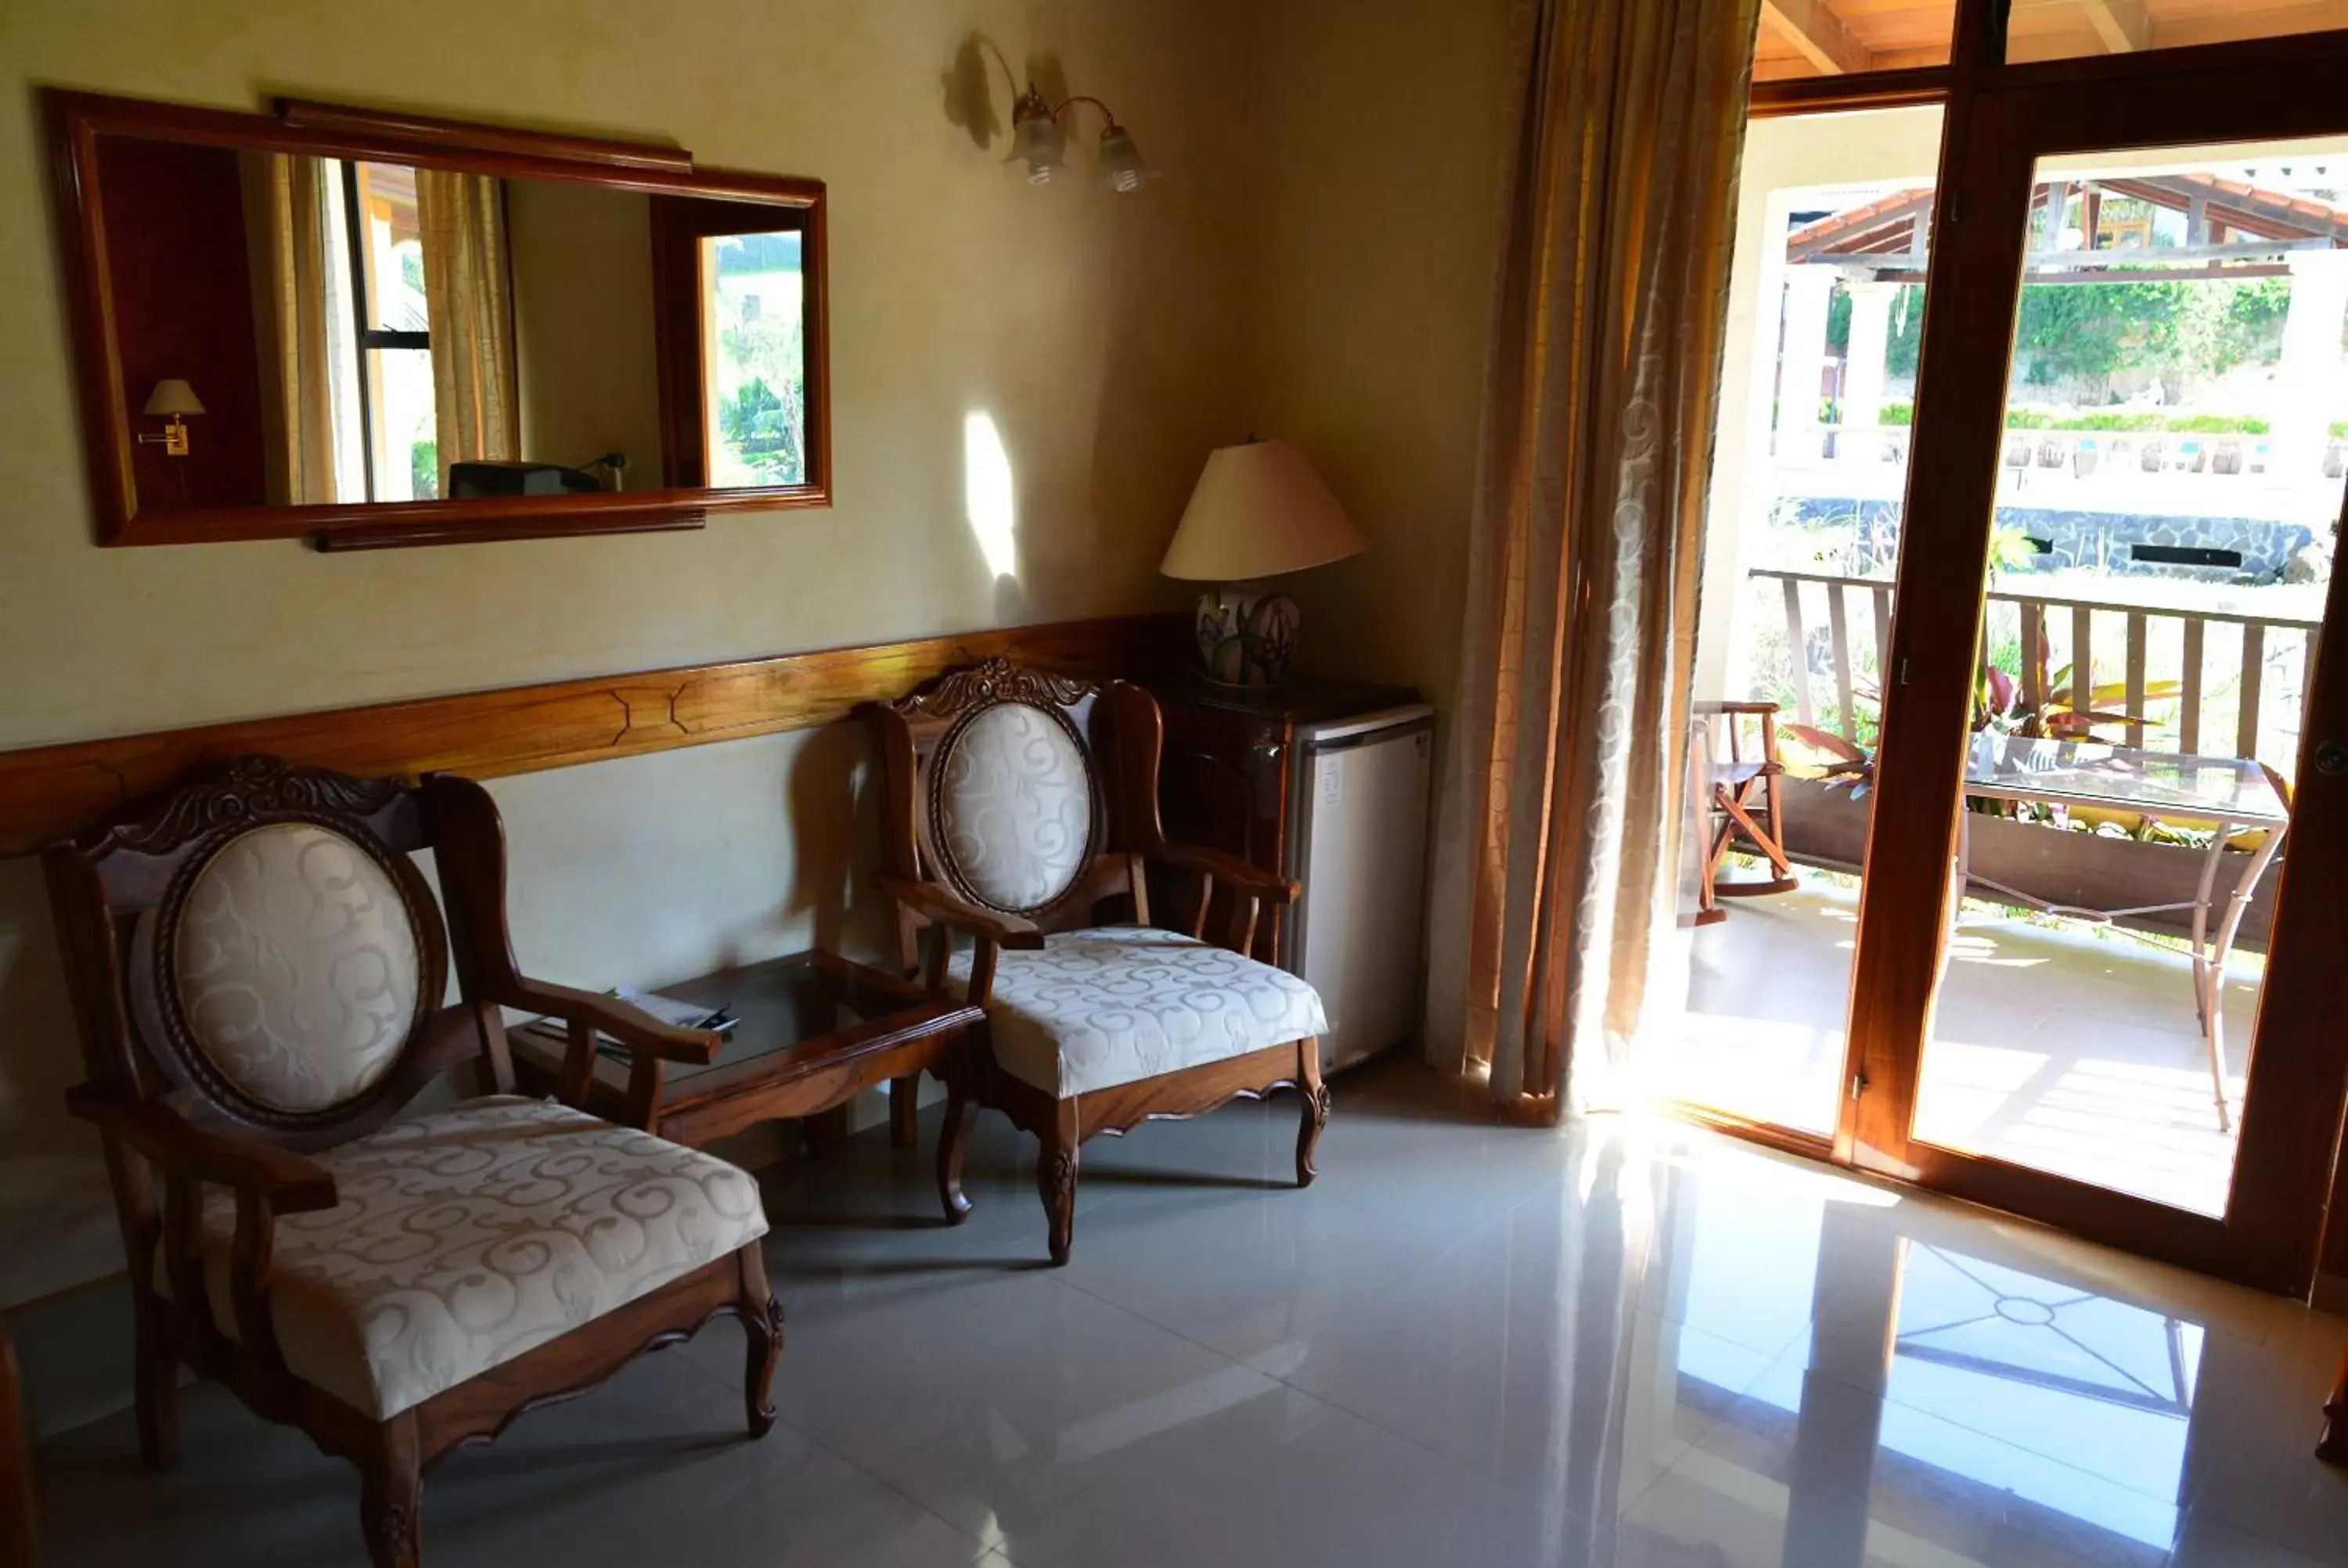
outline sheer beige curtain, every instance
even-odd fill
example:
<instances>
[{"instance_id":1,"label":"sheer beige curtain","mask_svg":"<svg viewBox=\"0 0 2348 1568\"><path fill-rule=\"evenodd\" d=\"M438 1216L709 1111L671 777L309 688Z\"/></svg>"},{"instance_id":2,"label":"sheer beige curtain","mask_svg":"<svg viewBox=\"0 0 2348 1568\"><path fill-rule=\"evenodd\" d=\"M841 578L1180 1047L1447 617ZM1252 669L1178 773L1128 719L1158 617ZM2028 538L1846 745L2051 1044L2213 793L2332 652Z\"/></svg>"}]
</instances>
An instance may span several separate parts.
<instances>
[{"instance_id":1,"label":"sheer beige curtain","mask_svg":"<svg viewBox=\"0 0 2348 1568\"><path fill-rule=\"evenodd\" d=\"M267 156L269 277L283 442L277 482L290 505L332 504L339 499L335 462L336 328L348 329L335 314L347 301L333 269L331 166L315 158L272 153Z\"/></svg>"},{"instance_id":2,"label":"sheer beige curtain","mask_svg":"<svg viewBox=\"0 0 2348 1568\"><path fill-rule=\"evenodd\" d=\"M418 168L416 171L417 205L436 404L436 441L444 483L448 463L477 459L512 459L520 456L512 294L500 182L493 177Z\"/></svg>"},{"instance_id":3,"label":"sheer beige curtain","mask_svg":"<svg viewBox=\"0 0 2348 1568\"><path fill-rule=\"evenodd\" d=\"M1439 1061L1488 1065L1492 1096L1509 1113L1539 1119L1616 1102L1640 1025L1658 927L1672 919L1703 522L1732 247L1736 177L1760 0L1527 0L1519 15L1522 96L1488 392L1462 663L1438 843L1427 1038Z\"/></svg>"}]
</instances>

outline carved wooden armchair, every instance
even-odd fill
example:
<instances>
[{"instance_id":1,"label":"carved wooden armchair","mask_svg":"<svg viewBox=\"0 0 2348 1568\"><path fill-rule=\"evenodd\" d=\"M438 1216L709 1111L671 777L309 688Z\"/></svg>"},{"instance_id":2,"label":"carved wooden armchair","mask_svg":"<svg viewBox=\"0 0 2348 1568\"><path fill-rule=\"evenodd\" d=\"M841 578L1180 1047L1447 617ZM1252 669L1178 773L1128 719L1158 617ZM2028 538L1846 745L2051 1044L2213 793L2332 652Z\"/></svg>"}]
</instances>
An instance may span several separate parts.
<instances>
[{"instance_id":1,"label":"carved wooden armchair","mask_svg":"<svg viewBox=\"0 0 2348 1568\"><path fill-rule=\"evenodd\" d=\"M1148 1119L1190 1116L1236 1098L1294 1087L1303 1096L1295 1180L1309 1184L1329 1100L1320 1078L1317 1037L1327 1027L1319 998L1303 979L1248 958L1260 906L1292 901L1298 886L1222 852L1168 843L1161 830L1157 792L1163 729L1155 700L1121 681L1103 689L996 661L950 674L925 691L874 712L881 740L890 864L880 881L898 904L904 964L918 968L928 928L927 974L933 987L963 990L988 1012L974 1045L975 1081L951 1081L939 1151L941 1183L953 1204L971 1118L984 1102L1042 1140L1036 1174L1056 1265L1069 1258L1079 1145L1097 1133L1121 1133ZM1196 879L1198 897L1188 934L1151 927L1145 867L1153 861ZM1210 896L1219 885L1230 894L1229 928L1205 940ZM969 952L955 955L950 931L972 938ZM1104 906L1131 923L1103 925Z\"/></svg>"},{"instance_id":2,"label":"carved wooden armchair","mask_svg":"<svg viewBox=\"0 0 2348 1568\"><path fill-rule=\"evenodd\" d=\"M182 789L156 810L44 854L88 1074L68 1104L103 1133L136 1304L136 1413L143 1458L160 1467L174 1459L177 1364L225 1381L263 1419L296 1426L362 1471L362 1522L374 1563L409 1568L419 1561L419 1471L458 1445L491 1440L522 1410L592 1387L636 1357L731 1312L748 1330L746 1403L754 1437L772 1425L768 1389L783 1329L758 1247L767 1222L752 1179L729 1164L557 1102L515 1097L502 1007L566 1020L574 1085L584 1084L599 1033L631 1051L637 1112L655 1103L664 1061L706 1061L718 1037L670 1028L607 998L527 979L517 974L505 927L503 831L493 802L475 783L436 774L411 787L246 758ZM398 1122L393 1115L443 1073L468 1073L470 1099ZM448 926L409 855L434 849ZM460 1000L443 1006L452 954Z\"/></svg>"}]
</instances>

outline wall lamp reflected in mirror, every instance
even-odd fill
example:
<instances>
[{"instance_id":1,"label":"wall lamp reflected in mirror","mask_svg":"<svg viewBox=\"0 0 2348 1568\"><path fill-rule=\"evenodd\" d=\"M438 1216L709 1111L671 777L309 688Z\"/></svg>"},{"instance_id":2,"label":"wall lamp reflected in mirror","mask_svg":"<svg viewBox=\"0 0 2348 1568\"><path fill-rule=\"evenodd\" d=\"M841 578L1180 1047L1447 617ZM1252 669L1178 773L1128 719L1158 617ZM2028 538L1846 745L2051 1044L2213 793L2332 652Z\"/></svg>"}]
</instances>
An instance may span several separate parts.
<instances>
[{"instance_id":1,"label":"wall lamp reflected in mirror","mask_svg":"<svg viewBox=\"0 0 2348 1568\"><path fill-rule=\"evenodd\" d=\"M1102 189L1113 193L1133 193L1159 173L1142 155L1133 137L1102 100L1085 95L1073 96L1055 107L1032 82L1015 101L1013 112L1014 143L1005 164L1024 167L1028 183L1040 186L1053 182L1067 167L1065 120L1072 121L1079 105L1091 105L1106 122L1096 150Z\"/></svg>"},{"instance_id":2,"label":"wall lamp reflected in mirror","mask_svg":"<svg viewBox=\"0 0 2348 1568\"><path fill-rule=\"evenodd\" d=\"M168 456L188 456L191 447L186 415L204 414L205 409L187 380L169 377L157 383L142 410L146 415L165 417L166 423L161 433L139 433L137 439L140 444L160 444Z\"/></svg>"}]
</instances>

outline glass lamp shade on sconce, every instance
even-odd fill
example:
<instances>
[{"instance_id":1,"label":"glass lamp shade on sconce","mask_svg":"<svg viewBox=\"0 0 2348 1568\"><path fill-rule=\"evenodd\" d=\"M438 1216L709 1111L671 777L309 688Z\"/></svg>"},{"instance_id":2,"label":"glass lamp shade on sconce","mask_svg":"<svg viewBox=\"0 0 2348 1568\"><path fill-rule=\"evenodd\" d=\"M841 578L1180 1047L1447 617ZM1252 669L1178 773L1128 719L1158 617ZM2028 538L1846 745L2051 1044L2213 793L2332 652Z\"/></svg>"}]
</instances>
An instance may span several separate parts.
<instances>
[{"instance_id":1,"label":"glass lamp shade on sconce","mask_svg":"<svg viewBox=\"0 0 2348 1568\"><path fill-rule=\"evenodd\" d=\"M1121 194L1137 192L1159 172L1144 157L1131 134L1097 98L1079 95L1055 106L1031 85L1015 101L1013 112L1013 146L1004 161L1032 185L1050 185L1067 167L1065 120L1072 118L1079 106L1093 106L1106 121L1097 149L1100 188L1108 192Z\"/></svg>"},{"instance_id":2,"label":"glass lamp shade on sconce","mask_svg":"<svg viewBox=\"0 0 2348 1568\"><path fill-rule=\"evenodd\" d=\"M1023 169L1027 183L1040 186L1050 183L1066 165L1066 138L1055 114L1031 93L1014 108L1014 145L1005 160L1006 165Z\"/></svg>"},{"instance_id":3,"label":"glass lamp shade on sconce","mask_svg":"<svg viewBox=\"0 0 2348 1568\"><path fill-rule=\"evenodd\" d=\"M1366 542L1303 453L1287 442L1265 441L1222 448L1211 453L1160 568L1166 576L1213 583L1199 598L1194 626L1202 663L1210 679L1235 686L1277 685L1284 679L1294 654L1301 613L1292 599L1266 588L1261 579L1318 566L1360 553Z\"/></svg>"},{"instance_id":4,"label":"glass lamp shade on sconce","mask_svg":"<svg viewBox=\"0 0 2348 1568\"><path fill-rule=\"evenodd\" d=\"M1147 161L1130 133L1120 125L1112 124L1103 134L1097 149L1101 184L1109 192L1121 194L1138 192L1146 182L1156 178L1159 172Z\"/></svg>"}]
</instances>

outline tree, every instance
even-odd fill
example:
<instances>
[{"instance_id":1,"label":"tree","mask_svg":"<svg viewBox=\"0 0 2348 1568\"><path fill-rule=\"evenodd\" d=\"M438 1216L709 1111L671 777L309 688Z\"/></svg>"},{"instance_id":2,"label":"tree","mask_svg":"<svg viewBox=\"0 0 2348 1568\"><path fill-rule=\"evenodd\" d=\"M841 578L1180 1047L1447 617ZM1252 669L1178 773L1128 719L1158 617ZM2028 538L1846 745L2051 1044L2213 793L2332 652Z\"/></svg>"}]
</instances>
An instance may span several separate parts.
<instances>
[{"instance_id":1,"label":"tree","mask_svg":"<svg viewBox=\"0 0 2348 1568\"><path fill-rule=\"evenodd\" d=\"M2184 397L2190 383L2277 354L2290 292L2288 279L2271 278L2245 282L2164 280L2140 272L2124 282L2025 286L2021 303L2016 346L2026 383L2043 386L2066 380L2100 381L2126 369L2155 371L2171 397Z\"/></svg>"},{"instance_id":2,"label":"tree","mask_svg":"<svg viewBox=\"0 0 2348 1568\"><path fill-rule=\"evenodd\" d=\"M725 329L723 344L734 364L749 373L732 397L720 403L720 435L763 483L793 484L804 479L804 334L799 322L761 319Z\"/></svg>"},{"instance_id":3,"label":"tree","mask_svg":"<svg viewBox=\"0 0 2348 1568\"><path fill-rule=\"evenodd\" d=\"M1915 374L1921 343L1922 287L1913 284L1903 286L1891 309L1890 328L1887 341L1886 373L1892 377L1910 377ZM1829 304L1827 339L1829 351L1839 355L1848 355L1852 299L1847 292L1838 289Z\"/></svg>"}]
</instances>

